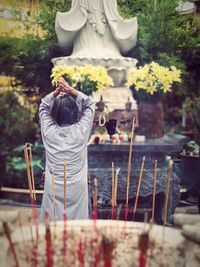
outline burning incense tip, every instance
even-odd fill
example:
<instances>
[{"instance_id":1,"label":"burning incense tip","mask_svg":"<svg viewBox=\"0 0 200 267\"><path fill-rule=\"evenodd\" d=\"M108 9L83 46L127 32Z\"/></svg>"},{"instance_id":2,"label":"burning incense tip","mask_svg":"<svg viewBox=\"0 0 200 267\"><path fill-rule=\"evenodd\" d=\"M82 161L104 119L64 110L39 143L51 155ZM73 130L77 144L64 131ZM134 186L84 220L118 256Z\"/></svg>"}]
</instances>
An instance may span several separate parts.
<instances>
[{"instance_id":1,"label":"burning incense tip","mask_svg":"<svg viewBox=\"0 0 200 267\"><path fill-rule=\"evenodd\" d=\"M116 175L119 175L120 170L119 166L116 170Z\"/></svg>"}]
</instances>

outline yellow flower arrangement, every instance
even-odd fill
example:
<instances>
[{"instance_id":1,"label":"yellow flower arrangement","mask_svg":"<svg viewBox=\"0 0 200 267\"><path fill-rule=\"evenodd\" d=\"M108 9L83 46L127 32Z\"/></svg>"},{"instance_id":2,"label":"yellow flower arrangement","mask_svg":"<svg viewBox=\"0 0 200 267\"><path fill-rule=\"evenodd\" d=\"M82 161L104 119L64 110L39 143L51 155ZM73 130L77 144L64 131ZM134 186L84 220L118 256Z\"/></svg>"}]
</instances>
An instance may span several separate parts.
<instances>
[{"instance_id":1,"label":"yellow flower arrangement","mask_svg":"<svg viewBox=\"0 0 200 267\"><path fill-rule=\"evenodd\" d=\"M87 94L91 94L94 91L101 91L108 88L113 85L113 81L111 77L108 75L106 70L104 67L100 66L84 65L86 66L76 66L56 65L52 70L51 79L52 77L52 86L56 86L60 77L63 76L71 86L75 87L81 91Z\"/></svg>"},{"instance_id":2,"label":"yellow flower arrangement","mask_svg":"<svg viewBox=\"0 0 200 267\"><path fill-rule=\"evenodd\" d=\"M181 81L180 77L181 73L175 66L171 66L170 68L162 66L155 62L152 62L152 63L144 65L144 66L139 68L130 70L130 71L127 78L128 82L128 86L134 90L135 94L134 98L140 98L139 94L141 94L142 98L146 98L151 99L161 96L164 93L170 92L171 90L172 84L176 82L180 83ZM138 100L140 99L135 99Z\"/></svg>"}]
</instances>

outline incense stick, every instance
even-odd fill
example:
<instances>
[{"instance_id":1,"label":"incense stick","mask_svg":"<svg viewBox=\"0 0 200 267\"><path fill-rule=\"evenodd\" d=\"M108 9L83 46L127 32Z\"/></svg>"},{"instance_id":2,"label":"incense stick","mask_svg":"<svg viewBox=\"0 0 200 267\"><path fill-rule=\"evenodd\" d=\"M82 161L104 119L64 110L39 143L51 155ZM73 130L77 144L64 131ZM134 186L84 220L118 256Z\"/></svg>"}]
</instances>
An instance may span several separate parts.
<instances>
[{"instance_id":1,"label":"incense stick","mask_svg":"<svg viewBox=\"0 0 200 267\"><path fill-rule=\"evenodd\" d=\"M30 153L30 164L31 178L32 185L33 191L33 197L36 202L35 184L35 181L33 169L33 165L32 161L33 163L32 156L32 146L34 145L30 144L29 143L29 147L26 149L30 151L29 155Z\"/></svg>"},{"instance_id":2,"label":"incense stick","mask_svg":"<svg viewBox=\"0 0 200 267\"><path fill-rule=\"evenodd\" d=\"M97 187L98 187L97 183L97 179L95 177L94 180L94 189L93 198L93 202L94 216L94 220L98 219L97 218L97 193L98 195L97 189L98 191Z\"/></svg>"},{"instance_id":3,"label":"incense stick","mask_svg":"<svg viewBox=\"0 0 200 267\"><path fill-rule=\"evenodd\" d=\"M29 186L30 198L33 199L33 191L32 184L31 180L32 180L31 178L30 167L28 155L27 144L28 146L27 142L24 147L24 151L25 161L27 169L28 184Z\"/></svg>"},{"instance_id":4,"label":"incense stick","mask_svg":"<svg viewBox=\"0 0 200 267\"><path fill-rule=\"evenodd\" d=\"M115 183L114 198L114 205L116 208L117 203L117 199L118 185L118 177L120 169L121 168L117 168L116 170L115 179Z\"/></svg>"},{"instance_id":5,"label":"incense stick","mask_svg":"<svg viewBox=\"0 0 200 267\"><path fill-rule=\"evenodd\" d=\"M129 154L128 167L127 182L126 198L126 205L128 206L129 191L130 181L131 169L132 155L132 151L133 141L134 131L135 117L133 117L132 126L131 136L131 140L129 150Z\"/></svg>"},{"instance_id":6,"label":"incense stick","mask_svg":"<svg viewBox=\"0 0 200 267\"><path fill-rule=\"evenodd\" d=\"M165 200L164 215L164 224L165 226L167 222L167 218L168 202L169 198L170 182L171 176L172 174L173 162L174 161L170 160L169 165L167 172L166 181L166 187Z\"/></svg>"},{"instance_id":7,"label":"incense stick","mask_svg":"<svg viewBox=\"0 0 200 267\"><path fill-rule=\"evenodd\" d=\"M142 161L141 167L140 170L139 179L137 189L135 202L133 210L133 221L134 219L137 207L139 194L141 183L142 178L144 169L145 157L146 156L143 156Z\"/></svg>"},{"instance_id":8,"label":"incense stick","mask_svg":"<svg viewBox=\"0 0 200 267\"><path fill-rule=\"evenodd\" d=\"M3 226L5 234L9 242L10 247L15 263L15 267L19 267L19 263L16 252L14 244L12 240L11 233L10 234L10 229L7 222L3 222Z\"/></svg>"},{"instance_id":9,"label":"incense stick","mask_svg":"<svg viewBox=\"0 0 200 267\"><path fill-rule=\"evenodd\" d=\"M114 219L115 209L117 205L117 199L118 183L118 176L120 169L121 168L117 168L116 170L114 182L113 198L113 201L111 213L111 219Z\"/></svg>"},{"instance_id":10,"label":"incense stick","mask_svg":"<svg viewBox=\"0 0 200 267\"><path fill-rule=\"evenodd\" d=\"M112 161L112 189L111 204L111 219L114 219L114 198L115 184L115 173L114 164Z\"/></svg>"},{"instance_id":11,"label":"incense stick","mask_svg":"<svg viewBox=\"0 0 200 267\"><path fill-rule=\"evenodd\" d=\"M156 187L157 171L157 160L155 160L154 163L154 184L153 193L152 208L152 223L154 223L155 219L155 207L156 191Z\"/></svg>"},{"instance_id":12,"label":"incense stick","mask_svg":"<svg viewBox=\"0 0 200 267\"><path fill-rule=\"evenodd\" d=\"M53 208L54 214L53 212L54 216L54 223L56 220L56 216L57 218L56 213L56 209L55 194L55 182L54 169L52 169L52 194L53 204Z\"/></svg>"},{"instance_id":13,"label":"incense stick","mask_svg":"<svg viewBox=\"0 0 200 267\"><path fill-rule=\"evenodd\" d=\"M114 182L115 184L115 179L114 170L115 172L114 167L114 162L112 162L112 190L111 203L113 207L114 205L114 189L115 185Z\"/></svg>"},{"instance_id":14,"label":"incense stick","mask_svg":"<svg viewBox=\"0 0 200 267\"><path fill-rule=\"evenodd\" d=\"M66 159L64 162L64 209L66 212L66 206L67 198L66 200L67 196L67 172Z\"/></svg>"}]
</instances>

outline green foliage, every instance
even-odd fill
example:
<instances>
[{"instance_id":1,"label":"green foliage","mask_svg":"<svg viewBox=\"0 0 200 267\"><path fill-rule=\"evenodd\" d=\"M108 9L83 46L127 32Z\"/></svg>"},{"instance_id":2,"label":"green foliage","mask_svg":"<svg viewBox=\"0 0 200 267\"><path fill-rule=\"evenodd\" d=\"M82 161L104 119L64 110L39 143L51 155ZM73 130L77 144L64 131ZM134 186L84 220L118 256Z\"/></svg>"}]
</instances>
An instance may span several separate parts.
<instances>
[{"instance_id":1,"label":"green foliage","mask_svg":"<svg viewBox=\"0 0 200 267\"><path fill-rule=\"evenodd\" d=\"M50 79L50 75L53 65L51 62L51 58L63 55L57 45L55 30L55 17L57 11L67 11L71 5L71 1L51 1L43 0L40 4L40 12L37 18L35 16L35 21L41 28L44 34L42 38L37 35L28 35L22 39L7 37L0 37L0 50L4 51L0 60L0 72L9 75L15 76L24 88L27 88L23 91L29 96L39 94L41 97L52 90Z\"/></svg>"},{"instance_id":2,"label":"green foliage","mask_svg":"<svg viewBox=\"0 0 200 267\"><path fill-rule=\"evenodd\" d=\"M62 0L56 1L42 0L40 4L40 11L39 15L36 19L38 23L42 29L46 34L45 39L48 40L52 40L56 41L55 26L55 22L56 12L58 11L62 12L66 12L70 9L71 5L71 0Z\"/></svg>"},{"instance_id":3,"label":"green foliage","mask_svg":"<svg viewBox=\"0 0 200 267\"><path fill-rule=\"evenodd\" d=\"M0 51L4 51L1 53L0 62L0 73L5 73L3 74L12 76L14 73L15 68L16 64L16 53L15 49L16 45L19 41L17 38L13 38L1 36L0 39Z\"/></svg>"},{"instance_id":4,"label":"green foliage","mask_svg":"<svg viewBox=\"0 0 200 267\"><path fill-rule=\"evenodd\" d=\"M31 141L34 140L34 137L36 129L36 125L32 122L33 116L31 111L20 104L18 98L15 93L9 91L4 93L0 93L0 107L1 105L0 114L0 156L6 157L12 150L17 145L23 144L27 139Z\"/></svg>"},{"instance_id":5,"label":"green foliage","mask_svg":"<svg viewBox=\"0 0 200 267\"><path fill-rule=\"evenodd\" d=\"M17 147L11 152L7 158L6 166L6 170L7 176L5 180L4 178L4 185L13 187L26 188L28 187L28 183L26 166L24 158L24 145L22 145ZM34 174L36 187L39 188L42 186L42 182L41 178L43 174L45 162L44 161L44 149L43 145L39 144L35 144L37 145L34 145L32 150L33 154L33 158L32 163Z\"/></svg>"},{"instance_id":6,"label":"green foliage","mask_svg":"<svg viewBox=\"0 0 200 267\"><path fill-rule=\"evenodd\" d=\"M130 18L134 16L137 16L138 13L142 13L144 9L148 3L148 1L144 0L118 0L118 9L121 16L125 18Z\"/></svg>"}]
</instances>

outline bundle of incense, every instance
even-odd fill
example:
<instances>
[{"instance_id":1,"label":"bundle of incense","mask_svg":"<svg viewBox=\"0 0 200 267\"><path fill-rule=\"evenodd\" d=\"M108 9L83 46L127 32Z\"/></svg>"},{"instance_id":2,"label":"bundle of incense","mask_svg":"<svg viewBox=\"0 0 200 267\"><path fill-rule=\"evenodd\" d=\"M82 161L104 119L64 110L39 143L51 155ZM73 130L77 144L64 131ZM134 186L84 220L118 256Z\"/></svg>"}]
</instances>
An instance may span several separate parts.
<instances>
[{"instance_id":1,"label":"bundle of incense","mask_svg":"<svg viewBox=\"0 0 200 267\"><path fill-rule=\"evenodd\" d=\"M51 234L49 222L49 214L47 210L45 213L45 225L46 229L45 233L46 245L46 267L53 267L53 252L51 238Z\"/></svg>"},{"instance_id":2,"label":"bundle of incense","mask_svg":"<svg viewBox=\"0 0 200 267\"><path fill-rule=\"evenodd\" d=\"M136 195L135 202L133 210L133 222L134 220L134 219L137 207L139 194L141 183L144 169L145 157L146 156L143 156L142 161L141 167L140 170L139 179L137 189Z\"/></svg>"},{"instance_id":3,"label":"bundle of incense","mask_svg":"<svg viewBox=\"0 0 200 267\"><path fill-rule=\"evenodd\" d=\"M26 143L24 147L24 152L25 160L27 171L28 182L29 188L30 197L32 209L32 216L35 223L36 225L37 223L37 216L36 199L35 187L34 178L33 170L32 159L32 148L31 150L32 144L28 143Z\"/></svg>"},{"instance_id":4,"label":"bundle of incense","mask_svg":"<svg viewBox=\"0 0 200 267\"><path fill-rule=\"evenodd\" d=\"M66 159L64 162L64 209L66 212L66 208L67 196L67 170Z\"/></svg>"},{"instance_id":5,"label":"bundle of incense","mask_svg":"<svg viewBox=\"0 0 200 267\"><path fill-rule=\"evenodd\" d=\"M111 203L112 207L111 208L111 219L114 219L114 197L115 183L115 173L114 175L115 171L114 168L114 164L112 161L112 190Z\"/></svg>"},{"instance_id":6,"label":"bundle of incense","mask_svg":"<svg viewBox=\"0 0 200 267\"><path fill-rule=\"evenodd\" d=\"M153 193L152 208L152 216L151 220L153 224L155 220L155 218L154 220L155 216L155 207L156 191L156 187L157 171L157 160L155 160L154 163L154 184Z\"/></svg>"},{"instance_id":7,"label":"bundle of incense","mask_svg":"<svg viewBox=\"0 0 200 267\"><path fill-rule=\"evenodd\" d=\"M168 203L169 199L170 183L172 172L173 166L173 162L174 161L170 160L169 165L167 172L166 181L166 187L165 200L164 215L164 225L166 225L167 221L167 217Z\"/></svg>"},{"instance_id":8,"label":"bundle of incense","mask_svg":"<svg viewBox=\"0 0 200 267\"><path fill-rule=\"evenodd\" d=\"M114 220L115 211L117 204L117 199L118 185L118 177L120 169L121 168L117 168L116 171L115 176L114 191L114 197L113 202L114 204L112 212L113 213L112 216Z\"/></svg>"},{"instance_id":9,"label":"bundle of incense","mask_svg":"<svg viewBox=\"0 0 200 267\"><path fill-rule=\"evenodd\" d=\"M33 145L29 143L26 143L24 147L24 153L25 159L27 170L27 174L29 187L31 199L32 197L35 201L36 200L35 187L34 179L34 175L32 161L32 147Z\"/></svg>"},{"instance_id":10,"label":"bundle of incense","mask_svg":"<svg viewBox=\"0 0 200 267\"><path fill-rule=\"evenodd\" d=\"M93 217L95 221L97 218L97 201L98 189L97 180L98 179L94 178L94 185L93 200L93 207L94 213Z\"/></svg>"},{"instance_id":11,"label":"bundle of incense","mask_svg":"<svg viewBox=\"0 0 200 267\"><path fill-rule=\"evenodd\" d=\"M3 222L3 228L6 236L9 242L10 248L14 259L15 265L15 267L19 267L19 263L16 252L14 244L12 240L12 239L9 226L8 226L7 222Z\"/></svg>"},{"instance_id":12,"label":"bundle of incense","mask_svg":"<svg viewBox=\"0 0 200 267\"><path fill-rule=\"evenodd\" d=\"M129 151L128 169L127 178L127 184L126 197L125 214L125 220L127 220L128 216L129 209L128 205L129 199L129 191L130 181L131 171L132 155L133 140L134 134L135 117L133 117L132 125L131 138L130 146Z\"/></svg>"}]
</instances>

